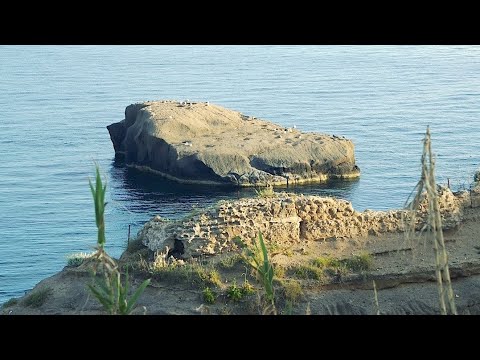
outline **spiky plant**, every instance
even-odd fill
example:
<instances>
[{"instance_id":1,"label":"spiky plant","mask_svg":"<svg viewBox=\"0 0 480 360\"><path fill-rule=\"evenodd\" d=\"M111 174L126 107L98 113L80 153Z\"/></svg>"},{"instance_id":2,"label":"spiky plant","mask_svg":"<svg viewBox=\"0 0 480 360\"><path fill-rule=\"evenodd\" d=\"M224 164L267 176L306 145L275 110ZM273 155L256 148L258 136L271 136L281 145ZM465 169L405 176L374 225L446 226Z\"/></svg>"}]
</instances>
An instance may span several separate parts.
<instances>
[{"instance_id":1,"label":"spiky plant","mask_svg":"<svg viewBox=\"0 0 480 360\"><path fill-rule=\"evenodd\" d=\"M109 256L105 249L106 238L105 237L105 228L104 213L106 204L105 199L106 186L102 182L98 165L97 164L95 187L89 178L89 183L94 202L96 224L98 231L96 252L91 257L96 261L93 270L93 284L87 284L88 288L94 296L103 306L106 311L110 314L128 315L132 312L137 301L145 289L150 284L150 279L145 280L137 289L130 298L128 297L129 285L128 269L125 278L125 285L121 281L121 275L117 264L114 259ZM103 274L103 278L97 276L98 266Z\"/></svg>"}]
</instances>

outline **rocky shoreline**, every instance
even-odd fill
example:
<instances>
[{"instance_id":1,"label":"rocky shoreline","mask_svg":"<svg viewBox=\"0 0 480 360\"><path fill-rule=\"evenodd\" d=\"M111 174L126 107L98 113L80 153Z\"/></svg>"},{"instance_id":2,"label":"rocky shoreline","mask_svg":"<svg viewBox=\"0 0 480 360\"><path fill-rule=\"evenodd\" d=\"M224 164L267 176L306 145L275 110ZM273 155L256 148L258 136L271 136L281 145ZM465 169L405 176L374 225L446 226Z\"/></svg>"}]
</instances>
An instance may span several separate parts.
<instances>
[{"instance_id":1,"label":"rocky shoreline","mask_svg":"<svg viewBox=\"0 0 480 360\"><path fill-rule=\"evenodd\" d=\"M270 198L255 198L221 202L214 208L206 209L177 222L156 217L147 223L120 259L120 263L131 268L134 286L146 278L152 278L152 282L139 301L136 314L242 314L259 313L254 294L234 302L228 295L233 284L251 281L254 291L261 291L253 278L248 277L233 240L237 235L248 241L257 228L263 231L278 274L276 282L277 302L280 312L323 314L372 314L373 289L371 281L376 280L381 314L437 314L438 309L432 250L421 242L421 238L406 240L403 235L402 210L356 212L348 201L328 198L279 193ZM470 192L452 193L448 188L439 187L439 199L458 310L462 314L480 314L480 260L476 235L480 229L480 187ZM87 261L79 266L66 268L56 275L41 282L28 294L2 308L2 314L102 314L102 307L87 294L86 285L90 280L89 265ZM368 255L368 268L317 268L319 261L348 262L353 257L357 259ZM156 259L165 255L169 248L176 265L155 270ZM206 304L202 293L209 286L218 294L213 304ZM44 302L32 307L30 298L38 293L45 294ZM418 210L417 231L422 228L425 204L421 204ZM203 276L181 269L194 269L191 264L198 264ZM215 273L215 281L204 274Z\"/></svg>"}]
</instances>

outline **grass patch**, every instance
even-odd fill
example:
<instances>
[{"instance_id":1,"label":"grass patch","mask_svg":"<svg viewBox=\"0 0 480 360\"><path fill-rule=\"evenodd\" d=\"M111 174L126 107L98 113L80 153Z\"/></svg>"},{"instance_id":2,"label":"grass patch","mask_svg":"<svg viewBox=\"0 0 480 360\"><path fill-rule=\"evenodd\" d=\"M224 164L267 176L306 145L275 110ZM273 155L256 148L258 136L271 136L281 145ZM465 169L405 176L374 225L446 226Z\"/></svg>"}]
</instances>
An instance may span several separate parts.
<instances>
[{"instance_id":1,"label":"grass patch","mask_svg":"<svg viewBox=\"0 0 480 360\"><path fill-rule=\"evenodd\" d=\"M226 270L234 268L238 263L243 262L244 257L240 254L234 254L234 255L226 257L220 261L218 262L217 266L221 268Z\"/></svg>"},{"instance_id":2,"label":"grass patch","mask_svg":"<svg viewBox=\"0 0 480 360\"><path fill-rule=\"evenodd\" d=\"M3 308L7 308L15 305L18 304L18 299L14 298L11 298L2 305Z\"/></svg>"},{"instance_id":3,"label":"grass patch","mask_svg":"<svg viewBox=\"0 0 480 360\"><path fill-rule=\"evenodd\" d=\"M360 254L347 259L342 260L347 268L352 271L354 272L371 270L373 266L373 256L368 253L364 252Z\"/></svg>"},{"instance_id":4,"label":"grass patch","mask_svg":"<svg viewBox=\"0 0 480 360\"><path fill-rule=\"evenodd\" d=\"M327 256L328 257L321 257L317 258L312 261L312 265L321 269L326 273L330 275L345 275L351 272L367 271L371 269L373 265L373 256L365 252L358 255L353 256L350 258L343 259L339 259Z\"/></svg>"},{"instance_id":5,"label":"grass patch","mask_svg":"<svg viewBox=\"0 0 480 360\"><path fill-rule=\"evenodd\" d=\"M214 304L217 296L215 292L208 287L202 291L203 299L207 304Z\"/></svg>"},{"instance_id":6,"label":"grass patch","mask_svg":"<svg viewBox=\"0 0 480 360\"><path fill-rule=\"evenodd\" d=\"M227 288L226 293L227 297L235 302L237 302L241 300L246 296L253 295L256 291L254 287L246 280L244 282L240 287L236 284L236 280L234 280L232 285L231 285Z\"/></svg>"},{"instance_id":7,"label":"grass patch","mask_svg":"<svg viewBox=\"0 0 480 360\"><path fill-rule=\"evenodd\" d=\"M185 282L189 282L196 285L205 286L213 286L220 287L222 284L221 277L219 273L216 269L210 268L194 263L188 263L184 265L170 265L153 269L151 267L150 272L155 279L174 283Z\"/></svg>"},{"instance_id":8,"label":"grass patch","mask_svg":"<svg viewBox=\"0 0 480 360\"><path fill-rule=\"evenodd\" d=\"M36 308L41 307L52 293L52 289L50 288L44 288L31 293L24 299L23 304L28 307Z\"/></svg>"},{"instance_id":9,"label":"grass patch","mask_svg":"<svg viewBox=\"0 0 480 360\"><path fill-rule=\"evenodd\" d=\"M324 272L324 274L327 274L331 276L336 275L344 275L348 274L349 270L344 261L328 256L326 257L321 257L317 258L312 261L312 265L316 266Z\"/></svg>"},{"instance_id":10,"label":"grass patch","mask_svg":"<svg viewBox=\"0 0 480 360\"><path fill-rule=\"evenodd\" d=\"M282 285L284 292L286 301L291 304L295 304L303 295L303 290L301 285L299 281L295 280L289 280L287 281L282 281L281 285Z\"/></svg>"},{"instance_id":11,"label":"grass patch","mask_svg":"<svg viewBox=\"0 0 480 360\"><path fill-rule=\"evenodd\" d=\"M237 286L236 281L234 281L233 284L228 287L226 293L227 297L231 300L235 302L236 302L240 301L243 297L243 293L241 288Z\"/></svg>"},{"instance_id":12,"label":"grass patch","mask_svg":"<svg viewBox=\"0 0 480 360\"><path fill-rule=\"evenodd\" d=\"M324 280L324 275L323 270L316 266L310 265L301 265L293 267L292 268L293 272L296 277L302 279Z\"/></svg>"}]
</instances>

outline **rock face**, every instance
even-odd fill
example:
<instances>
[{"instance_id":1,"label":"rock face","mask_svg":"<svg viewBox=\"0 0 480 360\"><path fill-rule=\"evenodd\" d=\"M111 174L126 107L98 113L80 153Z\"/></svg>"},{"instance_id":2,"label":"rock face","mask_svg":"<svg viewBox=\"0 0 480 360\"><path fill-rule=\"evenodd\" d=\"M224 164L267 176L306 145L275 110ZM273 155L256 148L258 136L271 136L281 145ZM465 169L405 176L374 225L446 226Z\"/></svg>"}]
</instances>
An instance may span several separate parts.
<instances>
[{"instance_id":1,"label":"rock face","mask_svg":"<svg viewBox=\"0 0 480 360\"><path fill-rule=\"evenodd\" d=\"M363 212L355 211L350 202L326 197L308 196L283 193L273 198L256 198L222 202L216 207L180 221L166 221L157 216L147 223L139 233L139 239L153 251L164 251L166 247L174 250L180 242L182 246L182 259L204 255L213 255L237 249L234 239L238 235L247 243L256 237L257 231L262 231L267 242L282 246L305 241L331 241L403 231L405 226L401 216L408 214L405 210L375 211L367 210ZM440 188L439 193L439 200L443 229L455 228L462 220L462 204L448 188ZM417 212L416 230L421 230L425 222L427 205L422 201Z\"/></svg>"},{"instance_id":2,"label":"rock face","mask_svg":"<svg viewBox=\"0 0 480 360\"><path fill-rule=\"evenodd\" d=\"M304 133L292 128L286 128L215 105L206 103L181 103L174 101L157 101L134 104L126 107L124 120L107 126L116 154L124 157L127 165L151 171L177 181L189 183L220 184L241 186L272 185L319 182L332 178L350 178L359 176L360 172L355 163L353 142L344 138L315 133Z\"/></svg>"}]
</instances>

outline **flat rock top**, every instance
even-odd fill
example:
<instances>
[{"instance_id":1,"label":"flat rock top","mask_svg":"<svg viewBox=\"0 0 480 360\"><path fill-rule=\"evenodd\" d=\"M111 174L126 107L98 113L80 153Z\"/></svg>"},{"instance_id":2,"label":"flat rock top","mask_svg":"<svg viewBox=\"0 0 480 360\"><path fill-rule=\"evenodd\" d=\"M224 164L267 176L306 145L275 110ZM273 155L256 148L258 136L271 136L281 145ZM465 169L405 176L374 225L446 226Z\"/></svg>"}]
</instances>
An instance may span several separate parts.
<instances>
[{"instance_id":1,"label":"flat rock top","mask_svg":"<svg viewBox=\"0 0 480 360\"><path fill-rule=\"evenodd\" d=\"M354 144L345 138L317 133L304 133L294 128L288 128L212 104L201 102L182 102L165 100L139 103L127 106L124 120L107 126L116 152L124 156L128 166L136 166L143 170L151 170L174 180L193 183L224 184L240 186L255 186L259 184L288 185L290 178L297 184L325 181L329 178L354 178L361 174L355 163Z\"/></svg>"},{"instance_id":2,"label":"flat rock top","mask_svg":"<svg viewBox=\"0 0 480 360\"><path fill-rule=\"evenodd\" d=\"M149 112L156 125L152 132L157 136L172 144L182 145L182 153L213 152L221 148L224 153L227 148L233 153L247 156L254 154L265 156L275 148L282 146L282 157L289 157L296 158L295 154L300 150L303 154L308 148L315 147L314 153L321 152L327 160L332 154L343 150L344 143L351 142L345 138L316 133L303 133L293 128L286 128L269 122L244 115L237 111L230 110L214 104L199 103L183 106L176 101L158 101L143 103L148 106L142 110ZM187 141L187 146L183 145Z\"/></svg>"}]
</instances>

